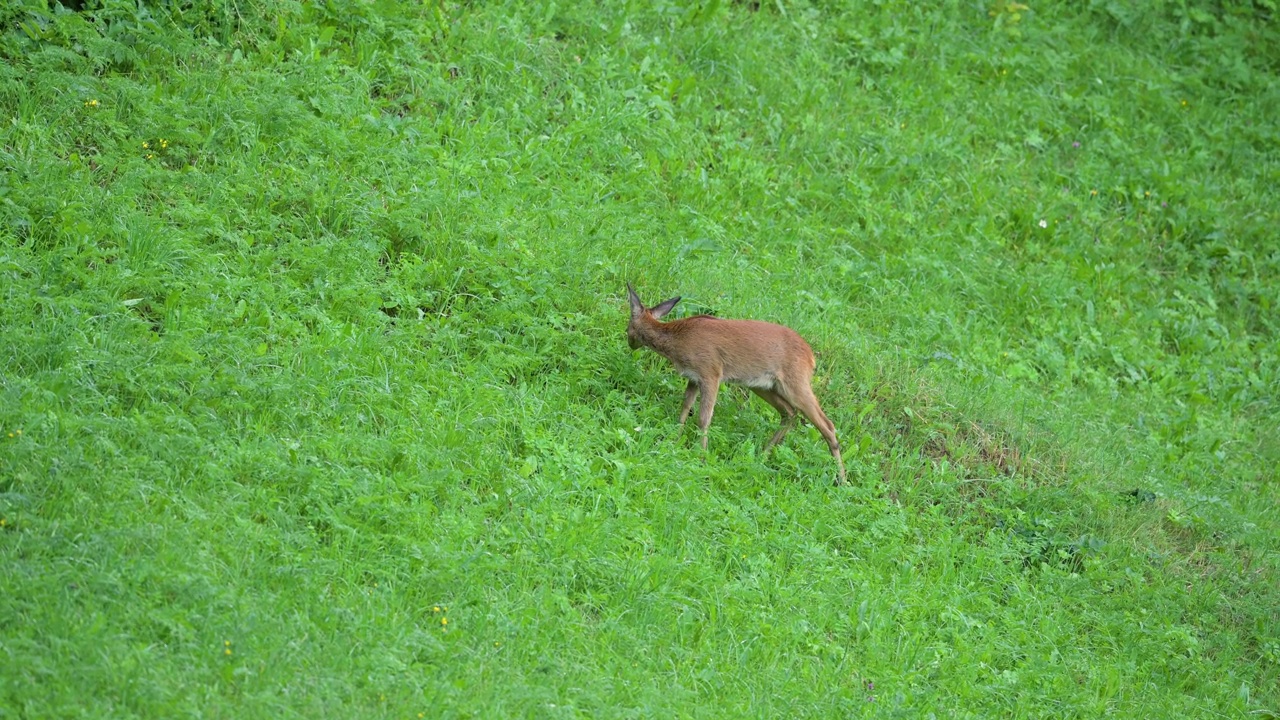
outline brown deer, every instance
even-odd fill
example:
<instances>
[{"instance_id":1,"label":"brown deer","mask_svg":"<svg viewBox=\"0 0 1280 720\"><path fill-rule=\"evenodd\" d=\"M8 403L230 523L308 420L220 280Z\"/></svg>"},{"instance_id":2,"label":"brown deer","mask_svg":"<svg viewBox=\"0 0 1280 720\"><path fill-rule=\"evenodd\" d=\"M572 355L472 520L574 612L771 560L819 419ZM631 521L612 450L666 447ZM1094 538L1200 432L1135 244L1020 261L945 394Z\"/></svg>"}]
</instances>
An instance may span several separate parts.
<instances>
[{"instance_id":1,"label":"brown deer","mask_svg":"<svg viewBox=\"0 0 1280 720\"><path fill-rule=\"evenodd\" d=\"M795 331L783 326L762 321L722 319L700 315L664 323L659 321L682 299L678 296L649 309L644 306L629 283L630 321L627 328L628 345L634 350L645 346L670 360L680 374L689 379L678 421L682 427L688 417L696 395L701 391L698 419L702 449L707 448L707 435L721 381L744 385L779 411L782 425L765 446L765 453L781 441L794 424L798 409L822 435L838 465L839 482L844 483L845 471L833 423L825 416L810 386L816 362L811 348Z\"/></svg>"}]
</instances>

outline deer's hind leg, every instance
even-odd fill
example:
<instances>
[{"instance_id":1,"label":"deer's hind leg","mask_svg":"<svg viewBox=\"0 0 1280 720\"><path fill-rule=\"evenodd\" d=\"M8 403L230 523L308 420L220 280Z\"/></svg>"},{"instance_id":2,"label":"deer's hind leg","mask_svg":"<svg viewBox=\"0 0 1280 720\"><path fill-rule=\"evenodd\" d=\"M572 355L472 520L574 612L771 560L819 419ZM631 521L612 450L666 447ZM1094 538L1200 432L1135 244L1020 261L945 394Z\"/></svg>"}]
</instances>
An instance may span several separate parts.
<instances>
[{"instance_id":1,"label":"deer's hind leg","mask_svg":"<svg viewBox=\"0 0 1280 720\"><path fill-rule=\"evenodd\" d=\"M751 391L773 406L780 413L781 419L780 427L763 448L766 454L776 445L780 443L795 423L796 417L796 409L782 396L773 390L768 388L750 387Z\"/></svg>"},{"instance_id":2,"label":"deer's hind leg","mask_svg":"<svg viewBox=\"0 0 1280 720\"><path fill-rule=\"evenodd\" d=\"M832 456L837 460L839 482L843 483L846 478L846 474L841 455L841 448L835 433L835 426L823 412L816 397L809 386L807 384L797 387L787 388L788 392L787 400L813 424L827 443Z\"/></svg>"}]
</instances>

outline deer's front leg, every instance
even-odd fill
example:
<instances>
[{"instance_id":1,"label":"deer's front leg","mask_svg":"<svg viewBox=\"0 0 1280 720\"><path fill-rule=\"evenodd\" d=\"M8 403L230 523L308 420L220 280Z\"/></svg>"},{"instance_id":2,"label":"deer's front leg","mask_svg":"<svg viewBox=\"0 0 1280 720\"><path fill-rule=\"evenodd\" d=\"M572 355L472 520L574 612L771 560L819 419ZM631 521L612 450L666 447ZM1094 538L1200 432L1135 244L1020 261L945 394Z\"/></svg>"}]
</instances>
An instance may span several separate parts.
<instances>
[{"instance_id":1,"label":"deer's front leg","mask_svg":"<svg viewBox=\"0 0 1280 720\"><path fill-rule=\"evenodd\" d=\"M704 378L704 383L701 387L701 396L698 423L701 434L701 447L706 451L708 438L708 428L711 421L717 397L720 377L713 378Z\"/></svg>"},{"instance_id":2,"label":"deer's front leg","mask_svg":"<svg viewBox=\"0 0 1280 720\"><path fill-rule=\"evenodd\" d=\"M684 396L683 403L678 422L681 426L686 422L698 391L698 385L696 381L691 379L688 383Z\"/></svg>"}]
</instances>

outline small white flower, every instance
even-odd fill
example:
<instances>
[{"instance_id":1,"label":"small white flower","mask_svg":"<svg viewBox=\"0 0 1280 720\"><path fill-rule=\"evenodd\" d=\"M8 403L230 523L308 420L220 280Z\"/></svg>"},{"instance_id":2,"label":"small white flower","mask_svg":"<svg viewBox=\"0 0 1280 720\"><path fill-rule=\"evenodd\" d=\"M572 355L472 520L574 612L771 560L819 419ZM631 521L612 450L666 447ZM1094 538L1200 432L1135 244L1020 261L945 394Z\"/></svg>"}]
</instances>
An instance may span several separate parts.
<instances>
[{"instance_id":1,"label":"small white flower","mask_svg":"<svg viewBox=\"0 0 1280 720\"><path fill-rule=\"evenodd\" d=\"M1048 224L1047 221L1043 219L1039 221L1039 226L1042 228L1047 228Z\"/></svg>"}]
</instances>

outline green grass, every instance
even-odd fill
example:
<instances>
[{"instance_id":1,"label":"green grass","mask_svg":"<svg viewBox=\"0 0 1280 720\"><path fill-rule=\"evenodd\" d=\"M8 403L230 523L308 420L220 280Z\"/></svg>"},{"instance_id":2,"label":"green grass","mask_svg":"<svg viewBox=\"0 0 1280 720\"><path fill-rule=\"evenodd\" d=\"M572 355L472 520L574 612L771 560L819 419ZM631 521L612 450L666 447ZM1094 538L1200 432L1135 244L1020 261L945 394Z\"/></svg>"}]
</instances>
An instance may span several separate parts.
<instances>
[{"instance_id":1,"label":"green grass","mask_svg":"<svg viewBox=\"0 0 1280 720\"><path fill-rule=\"evenodd\" d=\"M89 1L81 12L18 0L0 14L0 718L133 717L1274 717L1280 713L1280 436L1280 191L1280 28L1269 0L1059 3L909 2L622 3L158 2ZM759 449L777 424L773 410L738 389L722 394L706 455L674 426L684 382L656 355L627 352L625 281L650 301L681 293L681 310L786 322L818 350L817 392L842 437L851 482L838 488L824 442L806 425L768 458Z\"/></svg>"}]
</instances>

